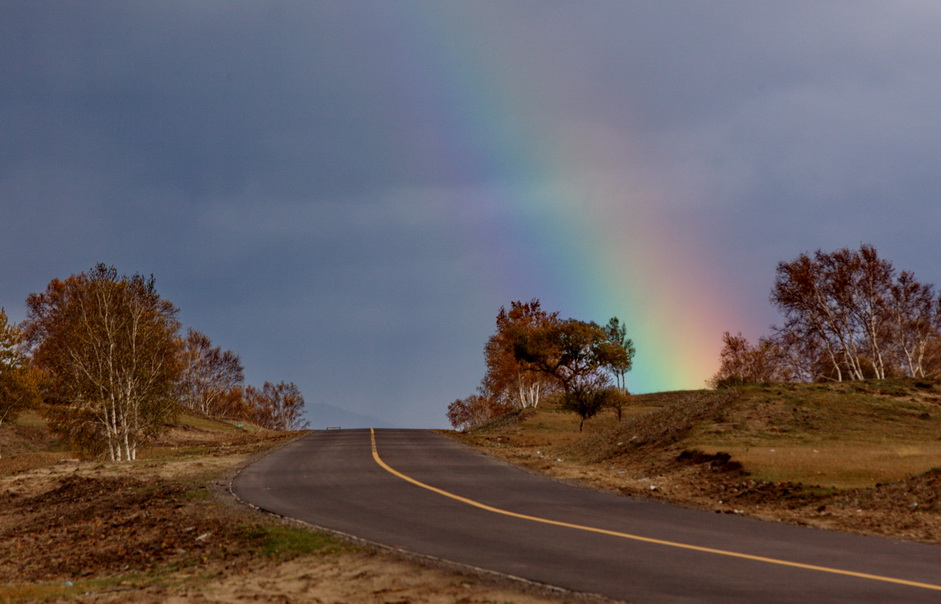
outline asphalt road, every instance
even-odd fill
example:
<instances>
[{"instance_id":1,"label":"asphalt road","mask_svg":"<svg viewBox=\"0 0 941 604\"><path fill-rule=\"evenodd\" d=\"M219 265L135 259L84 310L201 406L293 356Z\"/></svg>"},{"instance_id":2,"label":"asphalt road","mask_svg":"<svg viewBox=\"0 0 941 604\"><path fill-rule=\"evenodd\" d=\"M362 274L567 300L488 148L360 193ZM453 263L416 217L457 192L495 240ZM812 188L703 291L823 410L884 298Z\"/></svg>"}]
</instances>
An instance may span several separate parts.
<instances>
[{"instance_id":1,"label":"asphalt road","mask_svg":"<svg viewBox=\"0 0 941 604\"><path fill-rule=\"evenodd\" d=\"M941 602L941 547L799 527L688 509L574 487L501 463L432 432L416 430L376 430L353 430L315 432L279 449L244 469L232 483L237 496L263 509L388 546L524 578L541 583L631 602Z\"/></svg>"}]
</instances>

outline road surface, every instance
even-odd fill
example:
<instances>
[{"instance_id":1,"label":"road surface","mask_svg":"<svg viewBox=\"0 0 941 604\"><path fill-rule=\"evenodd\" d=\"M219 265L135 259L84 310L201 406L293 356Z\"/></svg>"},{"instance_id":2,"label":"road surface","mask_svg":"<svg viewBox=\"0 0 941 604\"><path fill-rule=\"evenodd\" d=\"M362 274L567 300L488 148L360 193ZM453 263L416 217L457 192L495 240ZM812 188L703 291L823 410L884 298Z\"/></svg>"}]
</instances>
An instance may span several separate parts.
<instances>
[{"instance_id":1,"label":"road surface","mask_svg":"<svg viewBox=\"0 0 941 604\"><path fill-rule=\"evenodd\" d=\"M316 431L247 466L233 481L233 491L242 499L268 511L395 548L523 578L540 583L630 602L941 602L941 547L890 539L819 530L700 511L579 488L541 477L492 459L432 432L417 430Z\"/></svg>"}]
</instances>

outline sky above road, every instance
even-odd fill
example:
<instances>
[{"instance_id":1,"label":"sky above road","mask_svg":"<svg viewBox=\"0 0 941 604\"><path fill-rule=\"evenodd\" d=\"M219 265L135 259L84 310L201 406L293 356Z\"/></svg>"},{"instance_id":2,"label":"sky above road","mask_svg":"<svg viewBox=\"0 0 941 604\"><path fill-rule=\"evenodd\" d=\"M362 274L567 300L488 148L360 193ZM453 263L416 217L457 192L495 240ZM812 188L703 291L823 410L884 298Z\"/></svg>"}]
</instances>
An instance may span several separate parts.
<instances>
[{"instance_id":1,"label":"sky above road","mask_svg":"<svg viewBox=\"0 0 941 604\"><path fill-rule=\"evenodd\" d=\"M328 405L360 416L353 424L445 428L447 403L473 393L484 371L482 351L501 305L535 298L562 316L605 323L613 315L625 322L638 351L627 385L636 393L701 387L716 369L724 330L758 339L779 317L768 301L776 264L806 252L872 244L899 269L912 270L921 281L941 285L941 5L933 1L724 2L355 0L278 2L43 2L4 0L0 6L0 303L15 321L24 319L26 295L103 261L124 273L154 274L159 292L180 307L180 320L241 356L248 383L290 381L302 388L313 428L340 421Z\"/></svg>"}]
</instances>

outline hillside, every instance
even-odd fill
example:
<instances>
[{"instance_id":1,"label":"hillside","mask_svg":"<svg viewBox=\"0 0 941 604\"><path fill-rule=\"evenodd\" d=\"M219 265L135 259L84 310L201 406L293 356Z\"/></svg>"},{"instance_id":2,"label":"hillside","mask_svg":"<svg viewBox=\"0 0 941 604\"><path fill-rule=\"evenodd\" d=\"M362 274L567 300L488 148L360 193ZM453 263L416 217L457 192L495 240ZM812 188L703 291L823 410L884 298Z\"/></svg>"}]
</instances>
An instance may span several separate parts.
<instances>
[{"instance_id":1,"label":"hillside","mask_svg":"<svg viewBox=\"0 0 941 604\"><path fill-rule=\"evenodd\" d=\"M609 411L587 422L583 434L578 432L578 419L548 404L497 421L456 437L489 453L541 473L624 494L661 499L724 513L742 514L809 525L941 543L941 455L941 385L937 381L900 379L832 384L778 384L723 391L675 392L635 396L620 423Z\"/></svg>"}]
</instances>

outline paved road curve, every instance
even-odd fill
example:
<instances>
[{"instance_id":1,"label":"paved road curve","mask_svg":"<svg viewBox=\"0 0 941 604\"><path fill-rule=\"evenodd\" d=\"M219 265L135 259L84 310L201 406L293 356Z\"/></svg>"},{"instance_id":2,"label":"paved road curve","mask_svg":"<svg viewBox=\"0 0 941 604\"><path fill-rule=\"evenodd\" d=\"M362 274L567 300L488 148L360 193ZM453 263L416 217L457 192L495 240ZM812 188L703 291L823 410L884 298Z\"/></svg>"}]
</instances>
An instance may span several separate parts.
<instances>
[{"instance_id":1,"label":"paved road curve","mask_svg":"<svg viewBox=\"0 0 941 604\"><path fill-rule=\"evenodd\" d=\"M572 487L502 464L432 432L413 430L352 430L315 432L284 447L245 468L232 483L235 494L265 510L397 548L488 569L575 591L594 593L631 602L941 602L941 547L798 527L710 513Z\"/></svg>"}]
</instances>

